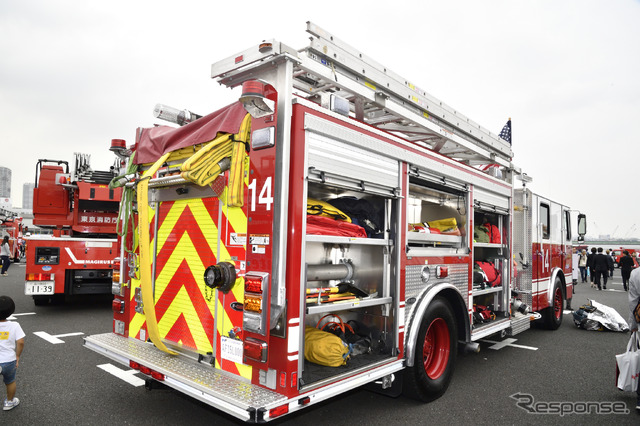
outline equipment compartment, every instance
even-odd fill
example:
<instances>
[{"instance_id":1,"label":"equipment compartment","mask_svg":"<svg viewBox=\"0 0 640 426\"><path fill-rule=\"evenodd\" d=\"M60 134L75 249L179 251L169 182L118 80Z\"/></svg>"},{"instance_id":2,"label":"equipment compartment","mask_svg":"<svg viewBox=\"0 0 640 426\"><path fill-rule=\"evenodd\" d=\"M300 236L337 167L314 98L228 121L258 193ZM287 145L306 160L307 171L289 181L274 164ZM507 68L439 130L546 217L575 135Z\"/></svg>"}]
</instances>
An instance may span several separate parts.
<instances>
[{"instance_id":1,"label":"equipment compartment","mask_svg":"<svg viewBox=\"0 0 640 426\"><path fill-rule=\"evenodd\" d=\"M393 359L392 350L396 345L392 331L395 318L393 305L391 261L397 224L396 215L398 199L314 182L309 182L307 190L308 200L316 200L322 203L337 203L332 200L363 200L364 211L349 207L339 210L349 216L352 222L363 227L367 236L357 237L333 235L329 228L326 234L319 233L307 234L305 240L305 264L303 290L305 299L304 326L316 327L322 318L329 315L323 322L339 316L345 323L352 320L374 331L377 343L369 341L371 345L368 351L361 353L363 347L351 346L352 354L346 364L338 367L319 365L304 359L301 374L301 387L313 387L352 375ZM307 219L319 209L308 209ZM366 216L370 209L370 217Z\"/></svg>"},{"instance_id":2,"label":"equipment compartment","mask_svg":"<svg viewBox=\"0 0 640 426\"><path fill-rule=\"evenodd\" d=\"M354 321L370 333L362 333L369 335L351 346L350 355L345 365L334 367L325 366L304 360L304 369L302 375L302 387L309 386L321 386L325 380L334 381L343 376L351 375L361 370L365 370L379 363L384 363L396 358L392 358L393 338L392 328L393 320L384 314L384 309L380 306L363 309L342 311L337 314L344 323L354 325L354 331L358 330L357 326L351 321ZM322 320L319 327L331 321L339 321L336 315L324 318L325 314L306 315L305 326L318 327L318 322ZM368 352L361 353L368 343Z\"/></svg>"},{"instance_id":3,"label":"equipment compartment","mask_svg":"<svg viewBox=\"0 0 640 426\"><path fill-rule=\"evenodd\" d=\"M465 247L467 220L467 208L466 193L449 188L439 184L425 182L412 178L409 184L409 198L407 202L407 239L410 248L430 247L435 248L444 247L460 249Z\"/></svg>"},{"instance_id":4,"label":"equipment compartment","mask_svg":"<svg viewBox=\"0 0 640 426\"><path fill-rule=\"evenodd\" d=\"M508 325L510 313L509 302L509 292L503 290L510 288L510 271L509 266L508 235L506 231L508 223L508 215L498 213L490 206L484 206L476 205L473 217L474 231L473 256L474 262L474 274L472 294L473 302L473 329L472 333L476 339L502 329ZM493 274L497 276L495 280L499 280L499 284L495 284ZM483 276L482 283L479 276ZM484 268L479 268L481 263Z\"/></svg>"},{"instance_id":5,"label":"equipment compartment","mask_svg":"<svg viewBox=\"0 0 640 426\"><path fill-rule=\"evenodd\" d=\"M362 223L367 230L368 238L331 235L307 235L305 247L305 294L307 298L306 313L318 313L390 303L390 252L393 245L389 225L393 202L383 197L341 190L337 188L310 183L308 189L308 199L328 202L338 199L364 200L362 204L371 210L371 218L365 217L367 212L354 214L349 218L355 223ZM345 209L347 216L356 210ZM354 291L343 291L348 287ZM315 213L317 209L307 209Z\"/></svg>"}]
</instances>

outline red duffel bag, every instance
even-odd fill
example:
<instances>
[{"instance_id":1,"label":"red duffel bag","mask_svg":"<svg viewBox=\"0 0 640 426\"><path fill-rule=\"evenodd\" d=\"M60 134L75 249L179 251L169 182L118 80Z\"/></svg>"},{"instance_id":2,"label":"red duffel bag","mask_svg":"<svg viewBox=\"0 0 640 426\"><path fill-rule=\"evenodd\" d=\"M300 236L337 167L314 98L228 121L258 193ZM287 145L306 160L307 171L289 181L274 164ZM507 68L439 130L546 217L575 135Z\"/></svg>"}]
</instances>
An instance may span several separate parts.
<instances>
[{"instance_id":1,"label":"red duffel bag","mask_svg":"<svg viewBox=\"0 0 640 426\"><path fill-rule=\"evenodd\" d=\"M500 270L496 269L493 263L484 261L476 261L475 263L481 268L487 278L486 283L491 287L495 287L501 285L501 281Z\"/></svg>"},{"instance_id":2,"label":"red duffel bag","mask_svg":"<svg viewBox=\"0 0 640 426\"><path fill-rule=\"evenodd\" d=\"M367 238L366 232L363 227L355 224L336 220L332 218L321 216L311 215L307 215L307 234L318 235L330 235L352 237Z\"/></svg>"}]
</instances>

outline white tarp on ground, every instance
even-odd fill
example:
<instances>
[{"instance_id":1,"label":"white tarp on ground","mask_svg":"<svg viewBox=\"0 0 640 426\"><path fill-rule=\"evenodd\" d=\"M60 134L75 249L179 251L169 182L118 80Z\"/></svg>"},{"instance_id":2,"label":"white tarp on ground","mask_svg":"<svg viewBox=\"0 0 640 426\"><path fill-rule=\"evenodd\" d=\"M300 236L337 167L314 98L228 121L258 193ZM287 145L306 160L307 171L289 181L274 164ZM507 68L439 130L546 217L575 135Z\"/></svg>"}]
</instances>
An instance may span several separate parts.
<instances>
[{"instance_id":1,"label":"white tarp on ground","mask_svg":"<svg viewBox=\"0 0 640 426\"><path fill-rule=\"evenodd\" d=\"M624 318L614 309L608 306L601 304L594 300L590 300L590 305L597 309L592 312L586 312L587 318L580 323L575 324L589 330L600 330L604 327L610 330L625 332L630 329L628 324Z\"/></svg>"}]
</instances>

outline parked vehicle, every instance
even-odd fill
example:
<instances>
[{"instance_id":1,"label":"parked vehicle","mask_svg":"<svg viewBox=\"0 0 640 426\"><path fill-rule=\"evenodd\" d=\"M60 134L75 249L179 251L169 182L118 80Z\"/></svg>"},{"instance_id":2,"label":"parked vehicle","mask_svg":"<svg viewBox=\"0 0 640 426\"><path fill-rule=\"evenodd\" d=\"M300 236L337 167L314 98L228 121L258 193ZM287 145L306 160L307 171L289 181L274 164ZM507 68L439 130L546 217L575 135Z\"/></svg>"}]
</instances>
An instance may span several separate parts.
<instances>
[{"instance_id":1,"label":"parked vehicle","mask_svg":"<svg viewBox=\"0 0 640 426\"><path fill-rule=\"evenodd\" d=\"M116 229L121 190L107 187L109 183L119 169L119 159L110 171L94 171L90 166L90 156L76 152L74 170L70 175L68 162L42 159L37 162L33 205L34 225L51 230L51 234L34 235L27 237L25 294L32 296L36 305L43 305L55 300L63 300L66 296L89 294L111 294L114 259L118 251ZM112 147L117 150L124 141L114 140Z\"/></svg>"},{"instance_id":2,"label":"parked vehicle","mask_svg":"<svg viewBox=\"0 0 640 426\"><path fill-rule=\"evenodd\" d=\"M113 332L85 337L86 347L146 374L149 388L157 381L243 420L260 423L294 412L373 381L391 394L402 392L426 402L442 396L451 382L458 350L479 351L478 340L494 334L509 336L526 331L535 320L553 330L562 324L564 305L572 299L571 260L573 227L569 208L520 186L530 180L513 162L510 144L310 22L311 46L298 51L271 39L212 65L212 77L229 88L242 87L240 101L202 117L185 110L171 114L183 127L163 126L139 130L125 176L121 221L127 224L113 273ZM315 342L316 328L338 329L362 339L348 347ZM578 215L578 235L586 233L586 217ZM170 116L168 107L158 106L157 115Z\"/></svg>"}]
</instances>

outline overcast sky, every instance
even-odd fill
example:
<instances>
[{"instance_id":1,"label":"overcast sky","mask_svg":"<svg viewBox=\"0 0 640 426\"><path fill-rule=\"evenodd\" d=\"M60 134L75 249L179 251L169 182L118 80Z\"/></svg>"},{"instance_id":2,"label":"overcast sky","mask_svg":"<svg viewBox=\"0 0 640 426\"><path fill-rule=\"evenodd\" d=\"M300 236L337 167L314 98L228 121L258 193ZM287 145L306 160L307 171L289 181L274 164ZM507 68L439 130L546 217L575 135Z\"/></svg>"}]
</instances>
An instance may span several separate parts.
<instances>
[{"instance_id":1,"label":"overcast sky","mask_svg":"<svg viewBox=\"0 0 640 426\"><path fill-rule=\"evenodd\" d=\"M158 102L206 114L231 102L239 95L222 87L210 79L210 64L272 37L298 49L308 45L305 22L310 20L497 134L508 119L512 117L514 163L534 178L530 189L589 215L589 235L611 234L617 237L640 237L640 183L637 126L640 120L640 0L546 0L352 1L144 1L0 0L0 166L12 168L12 195L14 207L22 205L22 183L34 181L36 162L41 158L73 161L73 152L91 153L93 169L107 170L115 157L107 150L113 137L133 142L136 127L149 127L156 122L151 111Z\"/></svg>"}]
</instances>

